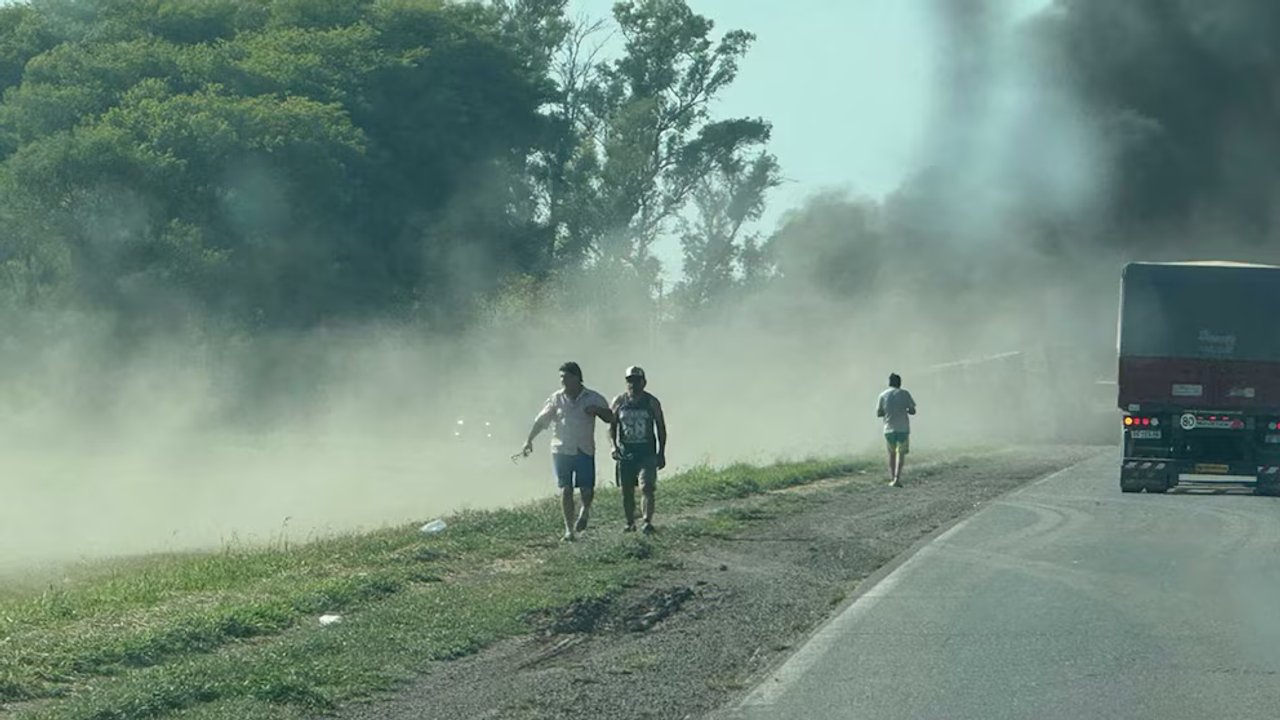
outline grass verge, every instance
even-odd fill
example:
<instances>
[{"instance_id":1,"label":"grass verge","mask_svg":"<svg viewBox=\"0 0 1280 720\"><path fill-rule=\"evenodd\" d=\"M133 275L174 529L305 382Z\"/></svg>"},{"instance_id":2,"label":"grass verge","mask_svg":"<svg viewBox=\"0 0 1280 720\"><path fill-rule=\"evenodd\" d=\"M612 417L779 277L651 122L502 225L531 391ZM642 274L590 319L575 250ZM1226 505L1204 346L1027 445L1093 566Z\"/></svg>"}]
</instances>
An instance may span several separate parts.
<instances>
[{"instance_id":1,"label":"grass verge","mask_svg":"<svg viewBox=\"0 0 1280 720\"><path fill-rule=\"evenodd\" d=\"M570 548L558 543L559 505L553 498L510 509L462 512L448 518L448 530L426 537L413 525L329 539L295 547L229 548L210 554L156 557L102 564L50 588L0 594L0 698L18 718L131 719L171 717L256 719L310 716L414 677L429 661L461 656L530 629L530 618L578 599L604 597L661 570L661 559L675 548L725 524L751 520L728 514L670 522L656 541L613 532L621 523L620 504L611 486L600 493L593 519L597 531ZM694 469L663 479L659 492L659 518L865 469L862 459L838 459ZM321 628L316 617L329 612L343 614L342 622Z\"/></svg>"}]
</instances>

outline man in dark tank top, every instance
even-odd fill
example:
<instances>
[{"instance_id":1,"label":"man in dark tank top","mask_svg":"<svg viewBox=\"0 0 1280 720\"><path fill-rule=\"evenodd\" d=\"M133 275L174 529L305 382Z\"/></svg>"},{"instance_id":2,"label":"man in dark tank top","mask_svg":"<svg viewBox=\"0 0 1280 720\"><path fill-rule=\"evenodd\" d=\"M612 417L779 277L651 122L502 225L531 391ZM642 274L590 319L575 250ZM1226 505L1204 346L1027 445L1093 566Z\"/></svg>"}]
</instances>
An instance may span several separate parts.
<instances>
[{"instance_id":1,"label":"man in dark tank top","mask_svg":"<svg viewBox=\"0 0 1280 720\"><path fill-rule=\"evenodd\" d=\"M641 487L642 501L643 533L653 533L653 520L657 471L664 468L667 431L662 406L656 397L646 391L647 382L644 370L636 365L626 369L625 376L628 390L613 400L614 421L610 430L610 441L613 448L613 458L618 461L619 483L622 489L624 513L626 518L625 532L636 531L635 490L638 483Z\"/></svg>"}]
</instances>

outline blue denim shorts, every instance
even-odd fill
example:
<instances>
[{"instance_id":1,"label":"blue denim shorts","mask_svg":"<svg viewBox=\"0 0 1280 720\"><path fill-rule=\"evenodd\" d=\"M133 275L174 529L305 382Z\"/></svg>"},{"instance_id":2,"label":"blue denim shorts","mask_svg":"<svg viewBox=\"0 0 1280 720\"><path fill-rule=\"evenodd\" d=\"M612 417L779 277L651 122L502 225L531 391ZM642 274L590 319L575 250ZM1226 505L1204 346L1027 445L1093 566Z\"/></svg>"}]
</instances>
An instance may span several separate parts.
<instances>
[{"instance_id":1,"label":"blue denim shorts","mask_svg":"<svg viewBox=\"0 0 1280 720\"><path fill-rule=\"evenodd\" d=\"M594 456L581 453L573 455L567 455L553 453L552 458L554 471L557 479L559 489L577 488L582 489L595 489L595 463Z\"/></svg>"}]
</instances>

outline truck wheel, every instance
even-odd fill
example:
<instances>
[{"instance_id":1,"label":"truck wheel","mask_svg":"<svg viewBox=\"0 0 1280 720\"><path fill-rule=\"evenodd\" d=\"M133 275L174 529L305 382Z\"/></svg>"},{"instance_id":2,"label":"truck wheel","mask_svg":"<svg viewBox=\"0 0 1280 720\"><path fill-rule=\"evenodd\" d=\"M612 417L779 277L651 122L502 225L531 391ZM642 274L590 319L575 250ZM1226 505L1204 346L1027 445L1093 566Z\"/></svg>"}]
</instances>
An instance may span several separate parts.
<instances>
[{"instance_id":1,"label":"truck wheel","mask_svg":"<svg viewBox=\"0 0 1280 720\"><path fill-rule=\"evenodd\" d=\"M1275 496L1280 494L1280 486L1273 482L1266 482L1268 483L1258 482L1255 487L1255 495L1266 496Z\"/></svg>"},{"instance_id":2,"label":"truck wheel","mask_svg":"<svg viewBox=\"0 0 1280 720\"><path fill-rule=\"evenodd\" d=\"M1167 482L1163 480L1157 480L1147 485L1146 489L1148 493L1163 494L1167 492L1168 488Z\"/></svg>"},{"instance_id":3,"label":"truck wheel","mask_svg":"<svg viewBox=\"0 0 1280 720\"><path fill-rule=\"evenodd\" d=\"M1128 478L1122 477L1120 481L1120 486L1123 493L1136 493L1142 491L1142 485Z\"/></svg>"}]
</instances>

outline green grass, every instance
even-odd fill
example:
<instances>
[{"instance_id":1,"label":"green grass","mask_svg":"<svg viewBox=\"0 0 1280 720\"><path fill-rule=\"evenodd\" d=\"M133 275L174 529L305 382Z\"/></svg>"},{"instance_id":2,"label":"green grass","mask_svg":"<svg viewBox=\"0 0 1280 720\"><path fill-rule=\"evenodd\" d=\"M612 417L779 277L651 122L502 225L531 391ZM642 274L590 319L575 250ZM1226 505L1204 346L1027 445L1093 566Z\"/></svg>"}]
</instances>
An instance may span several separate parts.
<instances>
[{"instance_id":1,"label":"green grass","mask_svg":"<svg viewBox=\"0 0 1280 720\"><path fill-rule=\"evenodd\" d=\"M299 718L411 679L430 661L467 655L497 640L530 631L530 618L579 598L602 598L661 569L661 559L679 545L706 534L720 534L768 515L762 510L730 510L671 523L655 542L611 532L622 524L617 492L611 487L602 492L593 519L599 533L567 548L558 542L559 506L554 498L511 509L462 512L448 518L448 531L424 537L414 525L287 547L229 548L216 553L146 558L99 565L53 587L12 591L0 597L0 703L18 703L14 717L109 720L117 718ZM840 459L694 469L660 481L659 519L863 469L864 461ZM321 628L316 618L323 612L342 612L344 622Z\"/></svg>"}]
</instances>

